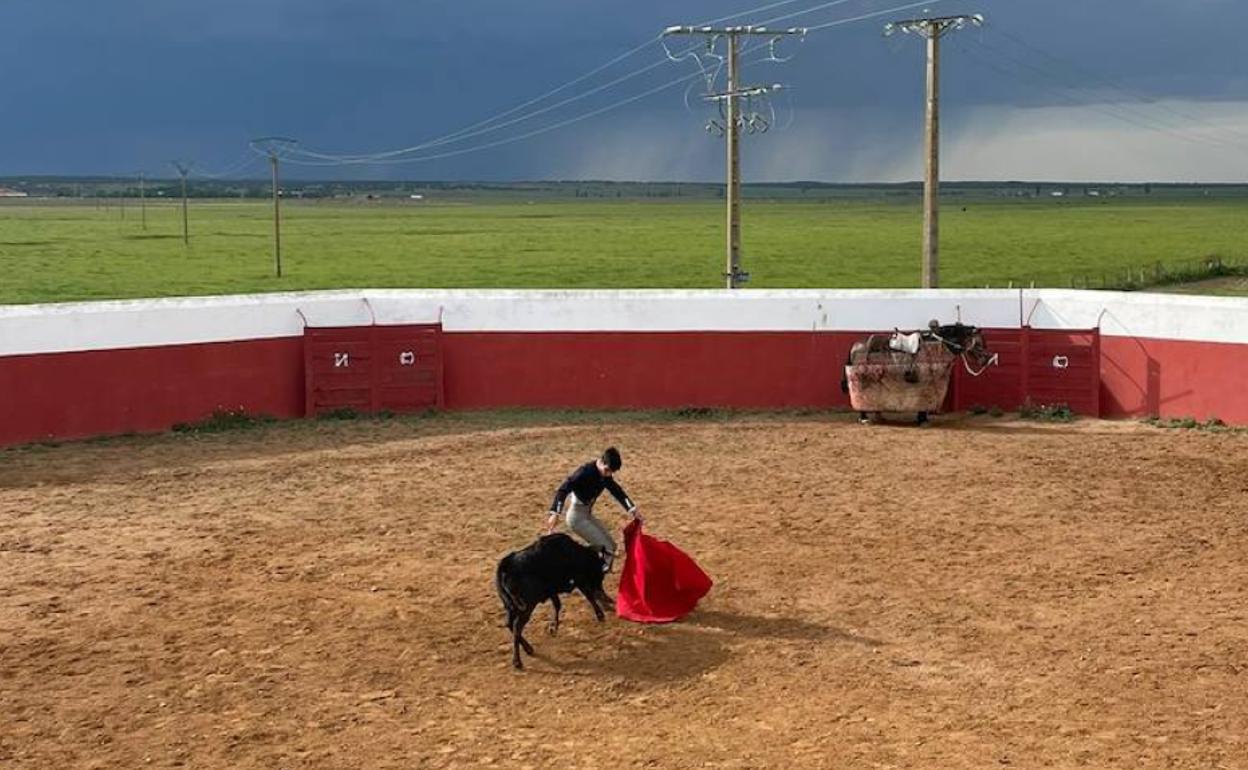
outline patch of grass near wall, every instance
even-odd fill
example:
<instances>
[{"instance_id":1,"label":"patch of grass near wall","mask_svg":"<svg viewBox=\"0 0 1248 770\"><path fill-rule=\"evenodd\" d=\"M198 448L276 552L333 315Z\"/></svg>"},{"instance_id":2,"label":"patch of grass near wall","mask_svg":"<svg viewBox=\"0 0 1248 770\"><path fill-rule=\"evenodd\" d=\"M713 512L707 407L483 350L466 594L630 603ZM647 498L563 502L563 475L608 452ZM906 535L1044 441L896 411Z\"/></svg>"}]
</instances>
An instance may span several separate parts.
<instances>
[{"instance_id":1,"label":"patch of grass near wall","mask_svg":"<svg viewBox=\"0 0 1248 770\"><path fill-rule=\"evenodd\" d=\"M1191 430L1214 432L1248 432L1248 428L1242 427L1230 426L1218 418L1212 417L1202 421L1192 417L1166 418L1150 417L1141 421L1145 424L1164 429Z\"/></svg>"},{"instance_id":2,"label":"patch of grass near wall","mask_svg":"<svg viewBox=\"0 0 1248 770\"><path fill-rule=\"evenodd\" d=\"M276 422L276 418L266 415L249 413L241 406L233 409L220 408L213 411L211 415L199 421L178 423L174 424L171 429L174 433L216 433L230 431L251 429Z\"/></svg>"},{"instance_id":3,"label":"patch of grass near wall","mask_svg":"<svg viewBox=\"0 0 1248 770\"><path fill-rule=\"evenodd\" d=\"M1019 409L1019 417L1025 419L1052 422L1070 422L1077 419L1077 415L1065 404L1042 404L1038 405L1026 404Z\"/></svg>"}]
</instances>

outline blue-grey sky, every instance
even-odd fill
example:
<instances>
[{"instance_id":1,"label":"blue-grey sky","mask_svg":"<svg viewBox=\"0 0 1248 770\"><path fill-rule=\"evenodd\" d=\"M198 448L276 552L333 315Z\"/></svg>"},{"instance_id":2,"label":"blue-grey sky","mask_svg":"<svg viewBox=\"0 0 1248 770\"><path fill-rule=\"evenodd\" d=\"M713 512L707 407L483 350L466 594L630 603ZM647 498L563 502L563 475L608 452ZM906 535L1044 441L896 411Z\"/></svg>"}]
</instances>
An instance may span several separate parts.
<instances>
[{"instance_id":1,"label":"blue-grey sky","mask_svg":"<svg viewBox=\"0 0 1248 770\"><path fill-rule=\"evenodd\" d=\"M786 63L761 61L764 51L745 54L744 83L783 83L787 88L758 111L778 124L743 143L747 180L897 181L920 178L924 42L910 35L881 36L884 21L921 15L983 12L986 26L950 33L942 47L942 177L948 179L1243 181L1248 175L1248 80L1239 38L1248 21L1248 2L1230 0L938 0L906 9L907 0L633 0L629 3L562 0L432 2L425 0L0 0L0 115L0 175L168 173L168 159L192 159L203 173L229 171L248 158L250 137L291 135L307 150L332 154L372 153L418 145L497 116L639 48L605 70L454 141L400 157L418 162L297 166L291 156L286 173L315 178L720 180L723 172L722 141L703 130L714 112L682 84L636 98L697 70L693 62L667 62L655 38L664 27L760 9L728 22L815 27L803 40L779 46ZM657 64L647 71L532 117L526 115ZM235 173L259 177L264 169L257 163Z\"/></svg>"}]
</instances>

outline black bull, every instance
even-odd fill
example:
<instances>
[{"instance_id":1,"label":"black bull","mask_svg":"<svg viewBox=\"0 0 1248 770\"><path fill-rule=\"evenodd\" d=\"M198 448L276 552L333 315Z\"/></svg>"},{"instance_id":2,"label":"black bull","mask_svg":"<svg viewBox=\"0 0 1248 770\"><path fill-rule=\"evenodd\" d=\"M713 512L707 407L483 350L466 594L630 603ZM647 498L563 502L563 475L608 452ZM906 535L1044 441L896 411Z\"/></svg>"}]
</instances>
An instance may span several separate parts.
<instances>
[{"instance_id":1,"label":"black bull","mask_svg":"<svg viewBox=\"0 0 1248 770\"><path fill-rule=\"evenodd\" d=\"M501 558L496 571L496 588L507 614L506 623L513 635L513 667L524 668L519 653L521 646L528 655L534 655L534 649L521 633L538 604L549 600L555 609L550 632L557 632L561 607L559 594L579 590L589 602L599 623L605 619L599 600L610 601L603 590L604 564L600 549L580 545L564 533L541 536L535 543Z\"/></svg>"}]
</instances>

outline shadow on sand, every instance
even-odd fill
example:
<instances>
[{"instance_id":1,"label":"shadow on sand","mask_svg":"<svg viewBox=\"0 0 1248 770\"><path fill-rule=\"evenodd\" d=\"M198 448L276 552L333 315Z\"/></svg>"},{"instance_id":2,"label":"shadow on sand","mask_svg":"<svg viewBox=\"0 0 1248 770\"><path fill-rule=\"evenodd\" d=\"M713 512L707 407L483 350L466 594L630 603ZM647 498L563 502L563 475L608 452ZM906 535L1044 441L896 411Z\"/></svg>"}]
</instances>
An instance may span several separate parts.
<instances>
[{"instance_id":1,"label":"shadow on sand","mask_svg":"<svg viewBox=\"0 0 1248 770\"><path fill-rule=\"evenodd\" d=\"M595 654L575 660L559 660L538 655L538 659L553 666L559 674L604 677L619 683L636 682L673 682L697 678L719 667L739 653L736 644L742 640L796 640L827 644L851 644L874 648L883 646L886 642L798 618L759 616L719 610L698 610L680 622L647 626L644 633L616 636L614 654Z\"/></svg>"},{"instance_id":2,"label":"shadow on sand","mask_svg":"<svg viewBox=\"0 0 1248 770\"><path fill-rule=\"evenodd\" d=\"M697 610L683 622L696 627L716 629L735 635L754 638L794 639L840 643L850 643L870 647L879 647L885 645L883 641L854 634L832 626L827 626L792 617L769 617L713 610Z\"/></svg>"}]
</instances>

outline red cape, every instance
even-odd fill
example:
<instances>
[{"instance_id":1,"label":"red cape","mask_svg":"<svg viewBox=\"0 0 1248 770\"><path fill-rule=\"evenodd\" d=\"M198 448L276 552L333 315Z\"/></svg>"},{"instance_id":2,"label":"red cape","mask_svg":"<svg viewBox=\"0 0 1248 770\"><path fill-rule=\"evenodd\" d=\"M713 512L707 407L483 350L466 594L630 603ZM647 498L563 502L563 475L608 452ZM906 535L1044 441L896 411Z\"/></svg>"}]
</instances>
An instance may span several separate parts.
<instances>
[{"instance_id":1,"label":"red cape","mask_svg":"<svg viewBox=\"0 0 1248 770\"><path fill-rule=\"evenodd\" d=\"M641 522L634 520L625 529L625 560L616 601L616 612L620 618L640 622L670 622L682 618L694 609L697 603L711 589L712 581L693 559L671 543L643 534Z\"/></svg>"}]
</instances>

